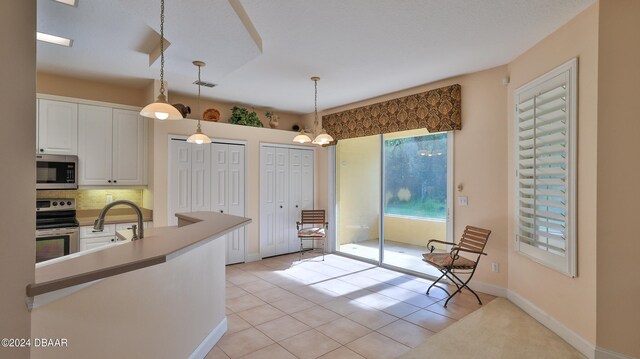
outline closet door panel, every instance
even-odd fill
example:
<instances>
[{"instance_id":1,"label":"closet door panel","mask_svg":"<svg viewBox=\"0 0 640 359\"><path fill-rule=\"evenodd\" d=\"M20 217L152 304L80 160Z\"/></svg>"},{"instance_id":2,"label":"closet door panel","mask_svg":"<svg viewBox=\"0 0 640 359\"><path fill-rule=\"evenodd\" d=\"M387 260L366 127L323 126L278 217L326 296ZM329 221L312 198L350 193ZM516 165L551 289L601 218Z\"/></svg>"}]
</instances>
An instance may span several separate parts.
<instances>
[{"instance_id":1,"label":"closet door panel","mask_svg":"<svg viewBox=\"0 0 640 359\"><path fill-rule=\"evenodd\" d=\"M302 150L290 149L289 152L289 217L288 222L292 224L288 229L287 233L289 244L289 252L293 252L300 249L300 241L297 235L297 229L295 224L300 218L301 199L302 159Z\"/></svg>"},{"instance_id":2,"label":"closet door panel","mask_svg":"<svg viewBox=\"0 0 640 359\"><path fill-rule=\"evenodd\" d=\"M192 157L191 166L192 182L191 201L192 199L191 211L211 211L210 178L210 156L211 154L209 145L201 145L191 144L191 153Z\"/></svg>"},{"instance_id":3,"label":"closet door panel","mask_svg":"<svg viewBox=\"0 0 640 359\"><path fill-rule=\"evenodd\" d=\"M261 167L260 176L260 252L262 257L268 257L276 254L276 243L275 239L276 225L276 196L275 192L276 184L276 152L274 147L262 147L260 155L260 165Z\"/></svg>"},{"instance_id":4,"label":"closet door panel","mask_svg":"<svg viewBox=\"0 0 640 359\"><path fill-rule=\"evenodd\" d=\"M289 195L289 150L284 148L276 148L276 175L275 182L276 188L275 192L276 212L276 232L275 236L276 244L276 254L283 254L289 252L289 241L288 236L290 228L288 199Z\"/></svg>"},{"instance_id":5,"label":"closet door panel","mask_svg":"<svg viewBox=\"0 0 640 359\"><path fill-rule=\"evenodd\" d=\"M169 155L170 153L169 167L168 216L167 221L169 225L177 225L177 219L174 214L178 213L191 212L191 199L192 195L191 188L191 145L183 141L171 140L169 146Z\"/></svg>"},{"instance_id":6,"label":"closet door panel","mask_svg":"<svg viewBox=\"0 0 640 359\"><path fill-rule=\"evenodd\" d=\"M228 154L228 145L215 143L212 146L212 154L211 167L212 177L211 181L212 199L212 211L223 213L228 213L228 179L229 175Z\"/></svg>"}]
</instances>

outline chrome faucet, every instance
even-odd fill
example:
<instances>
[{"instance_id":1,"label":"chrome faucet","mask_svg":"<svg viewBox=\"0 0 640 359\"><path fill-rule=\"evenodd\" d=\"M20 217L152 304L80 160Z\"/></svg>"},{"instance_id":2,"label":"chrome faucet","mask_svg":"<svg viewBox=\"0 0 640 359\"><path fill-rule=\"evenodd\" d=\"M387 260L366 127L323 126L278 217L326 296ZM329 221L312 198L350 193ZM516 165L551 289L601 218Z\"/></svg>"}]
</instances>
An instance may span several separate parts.
<instances>
[{"instance_id":1,"label":"chrome faucet","mask_svg":"<svg viewBox=\"0 0 640 359\"><path fill-rule=\"evenodd\" d=\"M136 232L136 225L133 226L133 236L131 240L132 241L143 238L144 234L143 225L143 217L141 209L134 203L130 201L126 200L118 200L108 204L102 209L94 223L94 231L104 231L104 222L106 214L112 207L119 205L128 205L134 209L137 215L137 235Z\"/></svg>"}]
</instances>

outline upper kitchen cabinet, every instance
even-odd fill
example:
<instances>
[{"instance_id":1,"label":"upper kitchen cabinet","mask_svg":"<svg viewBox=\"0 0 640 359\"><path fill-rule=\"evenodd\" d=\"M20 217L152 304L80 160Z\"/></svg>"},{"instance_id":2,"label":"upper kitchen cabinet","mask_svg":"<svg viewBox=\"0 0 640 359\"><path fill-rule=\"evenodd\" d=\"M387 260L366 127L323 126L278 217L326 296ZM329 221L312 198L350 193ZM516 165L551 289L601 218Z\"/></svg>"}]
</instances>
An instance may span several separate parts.
<instances>
[{"instance_id":1,"label":"upper kitchen cabinet","mask_svg":"<svg viewBox=\"0 0 640 359\"><path fill-rule=\"evenodd\" d=\"M79 179L79 185L95 185L99 186L112 185L146 185L146 163L145 158L146 142L146 121L135 111L116 109L100 106L85 105L81 104L79 108L78 133Z\"/></svg>"},{"instance_id":2,"label":"upper kitchen cabinet","mask_svg":"<svg viewBox=\"0 0 640 359\"><path fill-rule=\"evenodd\" d=\"M44 154L78 155L78 105L75 103L40 99L38 102L38 153Z\"/></svg>"}]
</instances>

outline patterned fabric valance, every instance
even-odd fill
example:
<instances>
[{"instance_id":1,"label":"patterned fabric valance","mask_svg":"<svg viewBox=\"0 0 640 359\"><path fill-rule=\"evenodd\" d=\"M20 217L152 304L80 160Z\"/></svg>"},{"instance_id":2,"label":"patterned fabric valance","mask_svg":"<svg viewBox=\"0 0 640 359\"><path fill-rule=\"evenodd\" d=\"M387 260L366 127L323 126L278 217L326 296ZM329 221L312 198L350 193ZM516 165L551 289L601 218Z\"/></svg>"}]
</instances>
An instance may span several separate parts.
<instances>
[{"instance_id":1,"label":"patterned fabric valance","mask_svg":"<svg viewBox=\"0 0 640 359\"><path fill-rule=\"evenodd\" d=\"M461 86L457 84L453 85L370 105L322 116L322 127L336 140L367 136L421 128L426 128L430 133L461 129Z\"/></svg>"}]
</instances>

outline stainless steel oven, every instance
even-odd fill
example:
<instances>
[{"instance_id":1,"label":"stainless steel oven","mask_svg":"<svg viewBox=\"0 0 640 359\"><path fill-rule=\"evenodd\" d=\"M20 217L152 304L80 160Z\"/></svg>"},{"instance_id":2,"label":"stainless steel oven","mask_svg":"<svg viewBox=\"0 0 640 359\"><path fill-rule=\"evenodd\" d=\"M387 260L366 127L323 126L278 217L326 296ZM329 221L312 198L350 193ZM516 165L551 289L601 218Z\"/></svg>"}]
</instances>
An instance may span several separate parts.
<instances>
[{"instance_id":1,"label":"stainless steel oven","mask_svg":"<svg viewBox=\"0 0 640 359\"><path fill-rule=\"evenodd\" d=\"M38 155L36 157L36 189L78 189L77 179L78 161L78 156L56 155Z\"/></svg>"},{"instance_id":2,"label":"stainless steel oven","mask_svg":"<svg viewBox=\"0 0 640 359\"><path fill-rule=\"evenodd\" d=\"M41 199L36 201L36 262L39 262L78 252L79 248L79 227L76 215L75 199Z\"/></svg>"},{"instance_id":3,"label":"stainless steel oven","mask_svg":"<svg viewBox=\"0 0 640 359\"><path fill-rule=\"evenodd\" d=\"M79 227L70 227L68 228L47 229L41 230L36 230L36 262L39 262L67 255L78 251L78 243Z\"/></svg>"}]
</instances>

